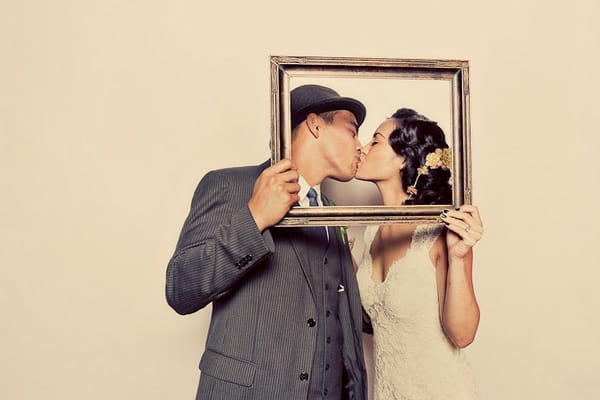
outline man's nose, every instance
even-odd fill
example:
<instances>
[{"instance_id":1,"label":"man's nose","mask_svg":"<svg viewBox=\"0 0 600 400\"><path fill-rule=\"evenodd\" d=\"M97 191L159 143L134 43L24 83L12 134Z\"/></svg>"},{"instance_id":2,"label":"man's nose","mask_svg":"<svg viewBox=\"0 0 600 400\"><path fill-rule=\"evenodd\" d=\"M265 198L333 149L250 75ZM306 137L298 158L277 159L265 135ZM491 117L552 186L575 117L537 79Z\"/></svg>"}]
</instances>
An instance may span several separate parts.
<instances>
[{"instance_id":1,"label":"man's nose","mask_svg":"<svg viewBox=\"0 0 600 400\"><path fill-rule=\"evenodd\" d=\"M366 155L368 152L368 144L364 146L361 145L358 149L360 151L361 155Z\"/></svg>"}]
</instances>

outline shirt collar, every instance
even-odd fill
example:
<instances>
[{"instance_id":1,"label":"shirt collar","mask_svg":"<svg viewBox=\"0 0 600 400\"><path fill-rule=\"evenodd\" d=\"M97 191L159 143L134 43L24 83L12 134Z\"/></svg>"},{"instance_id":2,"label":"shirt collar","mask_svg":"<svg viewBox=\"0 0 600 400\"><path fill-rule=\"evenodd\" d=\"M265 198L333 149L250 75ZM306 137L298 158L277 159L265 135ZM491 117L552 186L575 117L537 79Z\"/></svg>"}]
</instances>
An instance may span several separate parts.
<instances>
[{"instance_id":1,"label":"shirt collar","mask_svg":"<svg viewBox=\"0 0 600 400\"><path fill-rule=\"evenodd\" d=\"M298 184L300 185L300 189L297 195L301 198L299 203L301 207L309 207L309 200L307 194L311 187L301 175L298 179ZM320 184L316 184L318 185L313 186L317 194L317 202L319 206L323 206L321 197Z\"/></svg>"}]
</instances>

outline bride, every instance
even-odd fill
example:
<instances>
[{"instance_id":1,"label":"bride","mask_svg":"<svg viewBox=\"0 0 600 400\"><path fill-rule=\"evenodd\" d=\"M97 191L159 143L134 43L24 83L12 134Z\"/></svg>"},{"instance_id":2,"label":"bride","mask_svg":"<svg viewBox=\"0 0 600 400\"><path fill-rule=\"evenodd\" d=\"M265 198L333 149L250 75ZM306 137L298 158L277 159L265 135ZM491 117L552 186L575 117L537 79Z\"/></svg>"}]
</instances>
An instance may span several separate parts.
<instances>
[{"instance_id":1,"label":"bride","mask_svg":"<svg viewBox=\"0 0 600 400\"><path fill-rule=\"evenodd\" d=\"M374 336L375 382L374 392L376 400L406 399L415 400L431 399L458 400L477 399L477 392L471 370L460 349L469 345L474 339L479 321L479 309L475 296L472 279L472 248L483 235L483 225L476 206L465 205L441 213L438 224L413 225L409 224L370 226L365 230L365 253L357 271L362 303L372 327ZM436 123L410 109L401 109L378 127L371 140L365 147L356 178L376 183L385 205L451 204L450 170L452 157L442 131Z\"/></svg>"}]
</instances>

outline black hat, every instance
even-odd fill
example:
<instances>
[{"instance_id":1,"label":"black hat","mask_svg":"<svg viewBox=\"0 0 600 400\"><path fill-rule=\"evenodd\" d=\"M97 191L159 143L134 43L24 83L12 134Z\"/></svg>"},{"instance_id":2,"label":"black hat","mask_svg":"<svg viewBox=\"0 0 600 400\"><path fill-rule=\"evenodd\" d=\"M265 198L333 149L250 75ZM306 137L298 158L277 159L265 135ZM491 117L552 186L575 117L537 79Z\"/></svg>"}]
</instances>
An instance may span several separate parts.
<instances>
[{"instance_id":1,"label":"black hat","mask_svg":"<svg viewBox=\"0 0 600 400\"><path fill-rule=\"evenodd\" d=\"M352 98L342 97L335 91L329 88L318 85L304 85L296 88L291 91L291 109L292 129L304 120L311 113L321 113L336 110L347 110L353 113L357 120L359 127L365 119L366 109L362 103Z\"/></svg>"}]
</instances>

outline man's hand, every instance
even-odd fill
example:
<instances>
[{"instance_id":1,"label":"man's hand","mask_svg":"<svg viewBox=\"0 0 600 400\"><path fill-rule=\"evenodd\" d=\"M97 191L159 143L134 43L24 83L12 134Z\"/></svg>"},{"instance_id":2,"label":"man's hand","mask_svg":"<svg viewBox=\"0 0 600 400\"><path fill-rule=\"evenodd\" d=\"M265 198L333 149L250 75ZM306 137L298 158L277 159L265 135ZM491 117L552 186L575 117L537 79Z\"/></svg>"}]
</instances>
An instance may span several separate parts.
<instances>
[{"instance_id":1,"label":"man's hand","mask_svg":"<svg viewBox=\"0 0 600 400\"><path fill-rule=\"evenodd\" d=\"M287 158L282 160L263 171L255 183L252 196L248 203L250 211L258 227L261 232L265 229L275 224L281 220L293 205L300 200L297 193L300 189L298 182L299 175L293 162Z\"/></svg>"}]
</instances>

